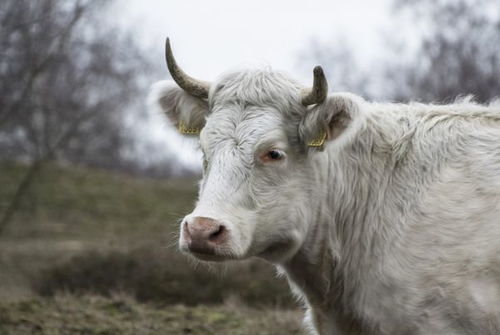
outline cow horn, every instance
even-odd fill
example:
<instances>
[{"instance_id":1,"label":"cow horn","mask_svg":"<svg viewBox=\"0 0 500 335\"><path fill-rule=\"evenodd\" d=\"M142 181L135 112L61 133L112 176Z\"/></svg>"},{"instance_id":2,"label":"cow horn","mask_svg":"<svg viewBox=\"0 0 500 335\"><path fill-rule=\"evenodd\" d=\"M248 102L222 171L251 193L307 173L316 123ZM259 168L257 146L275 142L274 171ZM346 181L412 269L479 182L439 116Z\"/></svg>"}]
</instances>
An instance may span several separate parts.
<instances>
[{"instance_id":1,"label":"cow horn","mask_svg":"<svg viewBox=\"0 0 500 335\"><path fill-rule=\"evenodd\" d=\"M177 64L173 55L172 50L170 44L169 38L166 39L165 54L166 58L167 66L172 77L177 84L188 93L194 96L199 98L204 99L208 98L208 93L210 88L210 84L211 83L195 79L186 74Z\"/></svg>"},{"instance_id":2,"label":"cow horn","mask_svg":"<svg viewBox=\"0 0 500 335\"><path fill-rule=\"evenodd\" d=\"M326 99L328 91L328 84L323 70L321 66L316 66L313 71L314 76L313 83L313 88L304 90L301 101L304 106L321 103Z\"/></svg>"}]
</instances>

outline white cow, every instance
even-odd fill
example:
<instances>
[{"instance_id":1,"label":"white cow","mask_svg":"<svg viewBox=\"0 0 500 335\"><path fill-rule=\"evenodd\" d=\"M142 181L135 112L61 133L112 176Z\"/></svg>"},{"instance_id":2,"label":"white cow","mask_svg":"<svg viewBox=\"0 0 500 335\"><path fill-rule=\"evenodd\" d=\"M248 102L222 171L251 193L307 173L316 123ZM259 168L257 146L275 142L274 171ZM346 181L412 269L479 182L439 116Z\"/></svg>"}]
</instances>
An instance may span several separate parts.
<instances>
[{"instance_id":1,"label":"white cow","mask_svg":"<svg viewBox=\"0 0 500 335\"><path fill-rule=\"evenodd\" d=\"M261 257L275 264L287 277L294 292L301 297L308 308L306 321L313 334L413 335L500 334L500 104L479 105L467 99L448 105L370 103L355 95L344 93L327 94L327 84L321 67L315 67L313 89L306 89L283 74L268 69L243 71L227 74L212 84L192 79L177 66L167 40L167 61L170 72L176 83L165 81L155 84L150 97L183 133L198 134L204 157L204 169L197 203L193 212L185 217L181 225L180 248L202 260L215 261Z\"/></svg>"}]
</instances>

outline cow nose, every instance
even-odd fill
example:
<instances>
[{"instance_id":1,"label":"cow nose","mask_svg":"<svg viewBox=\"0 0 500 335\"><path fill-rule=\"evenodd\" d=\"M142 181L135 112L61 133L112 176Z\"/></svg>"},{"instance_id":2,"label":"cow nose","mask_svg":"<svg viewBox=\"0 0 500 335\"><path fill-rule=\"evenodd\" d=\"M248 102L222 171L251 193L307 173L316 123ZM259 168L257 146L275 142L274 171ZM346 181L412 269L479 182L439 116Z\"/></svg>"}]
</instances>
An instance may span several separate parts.
<instances>
[{"instance_id":1,"label":"cow nose","mask_svg":"<svg viewBox=\"0 0 500 335\"><path fill-rule=\"evenodd\" d=\"M227 238L227 230L224 225L214 219L206 217L196 217L184 221L184 239L190 251L205 254L214 254L217 246L223 243Z\"/></svg>"}]
</instances>

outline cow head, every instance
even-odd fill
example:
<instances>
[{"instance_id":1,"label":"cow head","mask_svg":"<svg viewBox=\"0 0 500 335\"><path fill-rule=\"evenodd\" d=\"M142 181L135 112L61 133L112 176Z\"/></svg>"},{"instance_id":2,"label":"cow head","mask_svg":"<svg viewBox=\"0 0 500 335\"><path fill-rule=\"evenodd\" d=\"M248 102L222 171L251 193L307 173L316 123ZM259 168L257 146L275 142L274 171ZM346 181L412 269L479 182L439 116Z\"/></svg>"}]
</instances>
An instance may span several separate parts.
<instances>
[{"instance_id":1,"label":"cow head","mask_svg":"<svg viewBox=\"0 0 500 335\"><path fill-rule=\"evenodd\" d=\"M153 86L149 101L159 106L181 133L191 136L198 136L204 160L198 201L194 210L181 221L180 249L204 260L242 259L252 256L260 256L275 262L281 262L292 256L303 243L317 214L322 199L317 190L321 185L318 175L317 160L326 159L318 156L327 142L341 143L343 138L348 138L357 110L356 98L346 95L327 96L327 83L321 66L314 68L314 87L307 89L280 73L268 69L243 71L227 74L213 83L196 80L183 72L177 65L167 39L166 52L168 68L175 82L161 81Z\"/></svg>"}]
</instances>

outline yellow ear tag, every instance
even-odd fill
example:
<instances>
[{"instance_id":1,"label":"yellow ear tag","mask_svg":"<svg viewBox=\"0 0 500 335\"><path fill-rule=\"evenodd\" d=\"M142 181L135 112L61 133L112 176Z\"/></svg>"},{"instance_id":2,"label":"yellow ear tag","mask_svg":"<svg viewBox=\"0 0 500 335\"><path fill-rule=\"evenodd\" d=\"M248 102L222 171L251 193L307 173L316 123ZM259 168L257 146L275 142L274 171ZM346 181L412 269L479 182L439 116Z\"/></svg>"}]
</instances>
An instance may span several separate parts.
<instances>
[{"instance_id":1,"label":"yellow ear tag","mask_svg":"<svg viewBox=\"0 0 500 335\"><path fill-rule=\"evenodd\" d=\"M326 131L322 131L316 139L314 139L308 143L308 146L313 147L320 147L324 145L327 136L327 132Z\"/></svg>"},{"instance_id":2,"label":"yellow ear tag","mask_svg":"<svg viewBox=\"0 0 500 335\"><path fill-rule=\"evenodd\" d=\"M178 129L180 133L185 134L199 134L201 130L200 128L193 128L187 127L185 123L183 121L179 121Z\"/></svg>"}]
</instances>

